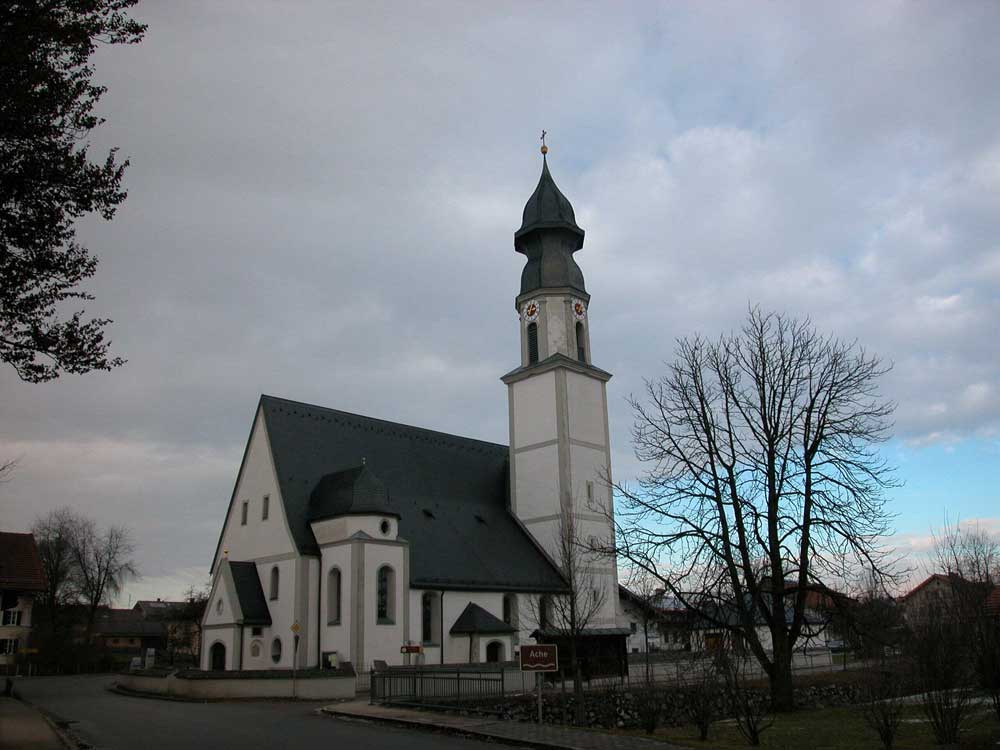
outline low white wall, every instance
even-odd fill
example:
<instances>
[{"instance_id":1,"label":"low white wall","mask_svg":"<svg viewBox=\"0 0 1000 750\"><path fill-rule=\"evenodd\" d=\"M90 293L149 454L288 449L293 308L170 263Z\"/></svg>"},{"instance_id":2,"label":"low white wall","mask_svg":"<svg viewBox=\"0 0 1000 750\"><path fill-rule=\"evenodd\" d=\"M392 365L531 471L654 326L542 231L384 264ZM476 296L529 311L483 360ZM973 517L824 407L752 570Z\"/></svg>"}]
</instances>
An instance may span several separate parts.
<instances>
[{"instance_id":1,"label":"low white wall","mask_svg":"<svg viewBox=\"0 0 1000 750\"><path fill-rule=\"evenodd\" d=\"M292 678L229 678L185 679L172 675L161 677L143 675L123 674L118 676L117 683L120 687L130 690L167 696L197 699L268 698L292 698ZM331 700L355 697L355 677L351 675L340 675L332 677L315 677L295 679L295 697L310 700Z\"/></svg>"}]
</instances>

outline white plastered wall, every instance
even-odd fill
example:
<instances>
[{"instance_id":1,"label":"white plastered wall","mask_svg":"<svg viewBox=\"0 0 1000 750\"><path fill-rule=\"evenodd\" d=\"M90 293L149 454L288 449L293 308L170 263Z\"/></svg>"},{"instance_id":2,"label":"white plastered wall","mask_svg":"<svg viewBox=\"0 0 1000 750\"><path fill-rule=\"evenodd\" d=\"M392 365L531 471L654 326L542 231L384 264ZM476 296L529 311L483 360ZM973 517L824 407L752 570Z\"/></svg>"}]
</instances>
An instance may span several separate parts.
<instances>
[{"instance_id":1,"label":"white plastered wall","mask_svg":"<svg viewBox=\"0 0 1000 750\"><path fill-rule=\"evenodd\" d=\"M407 630L405 623L408 613L406 609L409 602L409 592L408 571L405 562L407 551L404 546L397 544L380 544L372 542L364 542L364 579L363 592L364 600L362 605L364 621L364 660L366 666L376 659L384 660L388 665L402 665L403 659L400 650L406 638ZM388 565L393 569L395 613L392 624L379 624L377 620L377 571L384 565Z\"/></svg>"},{"instance_id":2,"label":"white plastered wall","mask_svg":"<svg viewBox=\"0 0 1000 750\"><path fill-rule=\"evenodd\" d=\"M354 606L351 589L351 545L347 543L322 548L323 591L321 613L321 647L323 652L337 652L340 661L351 661L353 657L350 652L351 648L350 634L354 615ZM341 580L341 607L339 624L330 624L329 599L329 573L335 567L340 570Z\"/></svg>"}]
</instances>

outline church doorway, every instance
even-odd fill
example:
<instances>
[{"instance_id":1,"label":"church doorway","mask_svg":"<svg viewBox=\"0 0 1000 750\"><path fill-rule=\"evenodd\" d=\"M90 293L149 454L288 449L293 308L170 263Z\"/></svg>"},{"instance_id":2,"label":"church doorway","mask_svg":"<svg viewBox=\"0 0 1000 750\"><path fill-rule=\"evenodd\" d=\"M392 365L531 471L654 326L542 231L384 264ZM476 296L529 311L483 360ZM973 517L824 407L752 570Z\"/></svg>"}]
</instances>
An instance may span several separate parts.
<instances>
[{"instance_id":1,"label":"church doorway","mask_svg":"<svg viewBox=\"0 0 1000 750\"><path fill-rule=\"evenodd\" d=\"M213 671L224 671L226 666L226 652L224 644L217 642L210 648L210 669Z\"/></svg>"},{"instance_id":2,"label":"church doorway","mask_svg":"<svg viewBox=\"0 0 1000 750\"><path fill-rule=\"evenodd\" d=\"M492 641L487 645L486 652L486 661L490 663L497 663L503 661L504 650L502 642L496 641Z\"/></svg>"}]
</instances>

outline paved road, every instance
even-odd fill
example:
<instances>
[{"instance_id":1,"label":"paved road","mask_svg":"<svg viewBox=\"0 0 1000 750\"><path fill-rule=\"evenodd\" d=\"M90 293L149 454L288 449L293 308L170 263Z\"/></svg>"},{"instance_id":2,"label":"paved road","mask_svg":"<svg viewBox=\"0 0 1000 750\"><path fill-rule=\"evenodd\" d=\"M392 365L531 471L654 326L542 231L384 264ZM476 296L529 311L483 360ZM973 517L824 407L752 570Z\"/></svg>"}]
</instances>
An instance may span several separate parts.
<instances>
[{"instance_id":1,"label":"paved road","mask_svg":"<svg viewBox=\"0 0 1000 750\"><path fill-rule=\"evenodd\" d=\"M323 703L269 701L201 704L121 696L105 689L113 680L108 675L22 679L16 681L16 689L25 699L62 720L69 721L73 732L101 750L175 750L204 747L213 750L265 750L271 748L305 748L309 747L360 748L376 750L483 750L497 745L421 731L339 720L315 713Z\"/></svg>"}]
</instances>

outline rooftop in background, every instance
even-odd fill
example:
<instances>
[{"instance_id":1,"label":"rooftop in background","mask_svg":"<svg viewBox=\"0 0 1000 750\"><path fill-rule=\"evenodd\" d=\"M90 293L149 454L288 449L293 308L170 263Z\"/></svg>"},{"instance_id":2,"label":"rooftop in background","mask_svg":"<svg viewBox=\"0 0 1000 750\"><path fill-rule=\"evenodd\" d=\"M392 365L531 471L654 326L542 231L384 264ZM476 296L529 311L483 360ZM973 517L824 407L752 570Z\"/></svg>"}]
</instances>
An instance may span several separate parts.
<instances>
[{"instance_id":1,"label":"rooftop in background","mask_svg":"<svg viewBox=\"0 0 1000 750\"><path fill-rule=\"evenodd\" d=\"M106 636L162 636L166 632L163 624L157 621L144 618L141 612L135 609L108 609L99 611L94 622L93 632L97 635Z\"/></svg>"},{"instance_id":2,"label":"rooftop in background","mask_svg":"<svg viewBox=\"0 0 1000 750\"><path fill-rule=\"evenodd\" d=\"M46 579L37 546L32 533L18 533L0 532L0 588L21 591L43 591L46 587Z\"/></svg>"}]
</instances>

